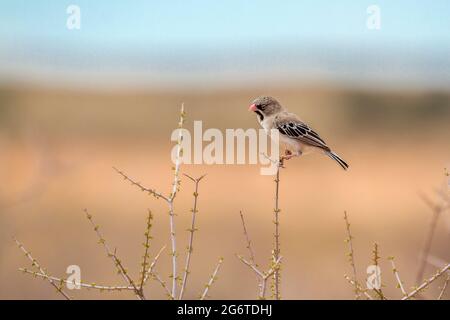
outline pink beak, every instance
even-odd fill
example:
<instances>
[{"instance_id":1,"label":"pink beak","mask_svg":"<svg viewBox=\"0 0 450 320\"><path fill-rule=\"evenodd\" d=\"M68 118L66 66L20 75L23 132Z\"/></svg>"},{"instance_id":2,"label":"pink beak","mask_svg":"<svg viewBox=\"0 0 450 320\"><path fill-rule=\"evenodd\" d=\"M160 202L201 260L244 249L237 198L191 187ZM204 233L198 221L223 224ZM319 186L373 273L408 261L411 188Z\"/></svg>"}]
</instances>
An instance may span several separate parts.
<instances>
[{"instance_id":1,"label":"pink beak","mask_svg":"<svg viewBox=\"0 0 450 320\"><path fill-rule=\"evenodd\" d=\"M256 105L254 104L252 104L251 106L250 104L249 111L251 111L255 112L257 109Z\"/></svg>"}]
</instances>

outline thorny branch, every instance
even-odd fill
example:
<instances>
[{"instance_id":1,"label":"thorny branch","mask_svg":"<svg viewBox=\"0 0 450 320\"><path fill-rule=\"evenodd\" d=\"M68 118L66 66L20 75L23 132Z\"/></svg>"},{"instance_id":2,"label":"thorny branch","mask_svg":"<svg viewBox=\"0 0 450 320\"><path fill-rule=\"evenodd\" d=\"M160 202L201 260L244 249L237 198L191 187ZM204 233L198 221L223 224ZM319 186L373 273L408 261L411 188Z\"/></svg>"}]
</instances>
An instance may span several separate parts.
<instances>
[{"instance_id":1,"label":"thorny branch","mask_svg":"<svg viewBox=\"0 0 450 320\"><path fill-rule=\"evenodd\" d=\"M390 261L392 266L392 270L396 279L398 288L400 289L403 295L403 296L407 296L407 293L405 289L404 288L403 283L401 280L399 273L397 269L394 261L394 257L390 257L388 258Z\"/></svg>"},{"instance_id":2,"label":"thorny branch","mask_svg":"<svg viewBox=\"0 0 450 320\"><path fill-rule=\"evenodd\" d=\"M428 257L429 256L438 221L442 213L443 212L448 209L448 205L439 205L430 200L425 194L421 194L422 200L429 206L433 213L428 231L420 257L420 263L416 278L416 283L422 282L424 275Z\"/></svg>"},{"instance_id":3,"label":"thorny branch","mask_svg":"<svg viewBox=\"0 0 450 320\"><path fill-rule=\"evenodd\" d=\"M424 290L432 283L444 274L450 269L450 264L447 264L444 268L438 271L430 278L426 280L418 287L402 299L403 300L408 300L414 297L422 291Z\"/></svg>"},{"instance_id":4,"label":"thorny branch","mask_svg":"<svg viewBox=\"0 0 450 320\"><path fill-rule=\"evenodd\" d=\"M153 217L151 211L149 210L147 221L147 226L145 234L145 242L143 243L144 249L144 254L142 258L143 259L141 267L142 267L141 276L140 287L139 285L141 292L142 292L145 281L145 277L147 270L149 255L150 242L151 238L150 233L152 225L152 221Z\"/></svg>"},{"instance_id":5,"label":"thorny branch","mask_svg":"<svg viewBox=\"0 0 450 320\"><path fill-rule=\"evenodd\" d=\"M206 175L204 175L196 179L193 178L186 174L183 174L188 178L195 183L195 190L193 194L194 198L193 208L191 209L192 215L191 226L189 230L188 228L189 234L189 243L187 248L187 252L185 265L183 278L180 291L179 300L182 300L183 298L187 283L188 278L190 273L190 266L191 256L193 251L193 247L194 235L197 230L196 227L196 216L198 212L197 208L199 192L198 194L199 184Z\"/></svg>"},{"instance_id":6,"label":"thorny branch","mask_svg":"<svg viewBox=\"0 0 450 320\"><path fill-rule=\"evenodd\" d=\"M281 256L276 259L274 255L272 258L272 263L271 268L267 271L261 271L255 261L255 258L251 243L250 237L247 230L244 216L242 212L240 212L241 221L243 228L246 242L247 246L246 246L249 251L250 257L250 262L240 255L236 255L239 260L244 264L250 268L256 275L259 282L259 299L264 300L266 299L266 295L267 283L270 278L272 278L277 271L280 267L282 258Z\"/></svg>"},{"instance_id":7,"label":"thorny branch","mask_svg":"<svg viewBox=\"0 0 450 320\"><path fill-rule=\"evenodd\" d=\"M181 280L181 288L178 298L181 300L184 296L189 275L190 264L193 248L193 242L194 238L198 197L198 189L199 183L205 176L195 179L187 175L184 175L195 182L194 203L191 227L188 231L190 232L188 249L183 277L182 279L178 276L177 265L177 260L178 254L176 249L177 245L175 226L175 210L174 205L175 199L179 191L181 181L180 176L182 162L183 150L182 146L184 137L183 130L186 115L185 113L184 104L181 105L180 118L178 125L178 135L176 147L175 162L173 169L174 173L173 175L174 179L172 184L171 193L167 196L153 189L145 187L140 183L131 178L122 171L115 169L124 179L140 189L142 191L154 196L158 199L163 199L168 206L169 212L169 220L171 247L172 267L172 273L170 276L172 283L170 291L164 282L156 273L155 275L151 266L151 271L143 279L143 285L150 276L161 284L168 294L171 300L177 298L177 284ZM223 260L222 259L216 270L218 272ZM157 257L159 257L160 252Z\"/></svg>"},{"instance_id":8,"label":"thorny branch","mask_svg":"<svg viewBox=\"0 0 450 320\"><path fill-rule=\"evenodd\" d=\"M223 258L220 258L218 263L210 279L206 285L202 295L201 296L200 300L204 300L208 297L208 293L211 287L217 279L217 275L221 267L224 260Z\"/></svg>"},{"instance_id":9,"label":"thorny branch","mask_svg":"<svg viewBox=\"0 0 450 320\"><path fill-rule=\"evenodd\" d=\"M280 257L281 252L280 245L280 232L279 228L280 226L279 215L281 211L279 207L279 197L280 175L280 168L283 166L281 159L277 164L277 170L275 182L276 186L275 193L275 207L274 212L275 218L274 222L275 226L275 236L274 234L275 242L275 246L273 254L274 258L273 261L280 261ZM275 270L273 278L274 282L274 292L275 300L281 300L280 291L280 271L281 265L279 265Z\"/></svg>"},{"instance_id":10,"label":"thorny branch","mask_svg":"<svg viewBox=\"0 0 450 320\"><path fill-rule=\"evenodd\" d=\"M349 251L348 256L349 262L352 268L353 274L353 279L352 283L354 284L355 292L355 298L358 300L360 297L360 293L359 286L360 288L357 278L357 273L356 266L354 258L353 239L353 237L351 233L350 223L349 221L347 212L344 212L344 218L346 226L347 233L347 237L345 241L349 246Z\"/></svg>"},{"instance_id":11,"label":"thorny branch","mask_svg":"<svg viewBox=\"0 0 450 320\"><path fill-rule=\"evenodd\" d=\"M442 288L440 293L438 297L438 300L442 300L443 297L446 291L448 284L448 283L450 279L450 275L447 275L447 277Z\"/></svg>"},{"instance_id":12,"label":"thorny branch","mask_svg":"<svg viewBox=\"0 0 450 320\"><path fill-rule=\"evenodd\" d=\"M100 231L99 226L95 224L93 220L93 216L89 213L87 209L85 209L86 216L89 221L93 227L94 230L99 239L99 244L102 245L106 252L108 257L111 258L120 275L121 275L129 286L133 287L136 297L141 300L145 300L145 297L143 293L131 278L128 273L127 269L123 265L120 259L118 259L116 251L112 252L106 242L106 241Z\"/></svg>"},{"instance_id":13,"label":"thorny branch","mask_svg":"<svg viewBox=\"0 0 450 320\"><path fill-rule=\"evenodd\" d=\"M374 246L374 248L372 252L373 256L372 257L372 264L377 267L379 268L379 260L380 258L378 249L378 245L375 241ZM383 283L382 285L381 280L381 278L379 274L377 274L377 281L381 281L379 283L380 288L375 288L374 286L373 291L378 295L381 300L387 300L387 299L382 290Z\"/></svg>"},{"instance_id":14,"label":"thorny branch","mask_svg":"<svg viewBox=\"0 0 450 320\"><path fill-rule=\"evenodd\" d=\"M90 284L81 282L74 281L76 280L70 281L66 279L65 279L47 275L42 273L29 270L25 268L19 268L19 271L29 274L33 276L49 280L53 280L55 282L74 285L75 286L79 286L83 288L89 289L93 289L101 291L123 291L127 290L134 291L134 287L118 286L108 286L98 285L94 283Z\"/></svg>"},{"instance_id":15,"label":"thorny branch","mask_svg":"<svg viewBox=\"0 0 450 320\"><path fill-rule=\"evenodd\" d=\"M266 298L267 281L271 278L280 266L282 258L283 257L279 257L278 260L274 261L272 268L265 272L258 269L258 268L254 263L247 261L244 257L237 255L238 259L243 263L249 267L255 273L259 279L260 283L259 284L260 291L259 292L259 299L261 300L265 300Z\"/></svg>"},{"instance_id":16,"label":"thorny branch","mask_svg":"<svg viewBox=\"0 0 450 320\"><path fill-rule=\"evenodd\" d=\"M368 300L374 300L374 299L368 292L367 294L367 290L364 289L357 283L347 275L344 275L344 277L352 286L356 287L357 290L366 296Z\"/></svg>"},{"instance_id":17,"label":"thorny branch","mask_svg":"<svg viewBox=\"0 0 450 320\"><path fill-rule=\"evenodd\" d=\"M166 201L169 201L169 199L161 193L156 191L156 190L145 187L139 182L138 182L131 178L126 174L122 171L114 167L113 168L122 178L138 188L143 192L145 192L153 196L158 199L160 198Z\"/></svg>"},{"instance_id":18,"label":"thorny branch","mask_svg":"<svg viewBox=\"0 0 450 320\"><path fill-rule=\"evenodd\" d=\"M41 266L36 259L33 258L30 252L26 250L24 246L15 238L13 238L13 239L19 248L24 252L26 257L31 261L32 265L32 267L36 267L39 271L39 273L45 276L45 277L48 281L57 291L59 293L67 300L71 300L71 297L66 293L62 290L62 283L61 281L59 287L56 283L55 280L50 278L47 274L46 272Z\"/></svg>"},{"instance_id":19,"label":"thorny branch","mask_svg":"<svg viewBox=\"0 0 450 320\"><path fill-rule=\"evenodd\" d=\"M154 271L156 264L166 247L164 246L155 257L149 267L149 250L151 237L150 234L152 216L150 211L147 221L147 228L145 233L144 252L142 259L140 277L137 285L130 276L127 270L117 256L116 250L112 251L107 244L101 233L98 226L94 224L92 216L85 210L86 215L93 227L99 239L99 243L103 246L109 258L111 258L119 274L123 277L128 286L101 286L94 283L90 284L79 282L75 283L83 288L100 290L101 291L115 291L128 290L133 291L139 299L144 300L145 298L143 289L148 280L152 279L160 283L170 299L175 299L177 295L177 283L180 279L177 274L177 259L175 225L175 216L174 201L180 188L180 175L183 152L183 127L186 115L185 113L184 104L181 105L180 118L178 125L179 130L176 148L176 155L171 193L167 196L153 189L146 187L139 182L131 178L125 173L117 168L113 168L122 178L149 195L153 196L157 199L162 199L167 203L169 210L169 219L171 246L172 266L172 287L169 289L163 279ZM38 268L38 271L29 270L21 267L20 271L45 279L62 295L67 299L71 299L62 289L62 284L74 284L66 279L59 278L48 275L26 249L15 239L14 239L19 247L32 262L32 266ZM198 187L199 183L205 176L195 179L185 175L195 182L194 204L192 211L193 215L190 232L189 243L184 273L179 299L182 299L185 291L189 272L194 237L197 208L198 194ZM223 262L223 258L221 258L202 296L202 300L206 298L209 289L214 282L221 266ZM60 286L55 283L58 282Z\"/></svg>"},{"instance_id":20,"label":"thorny branch","mask_svg":"<svg viewBox=\"0 0 450 320\"><path fill-rule=\"evenodd\" d=\"M448 273L450 269L450 264L446 264L445 266L436 272L433 276L426 280L420 285L413 290L412 292L408 293L406 291L395 264L393 256L387 259L390 260L393 272L396 279L398 288L401 290L403 296L401 300L408 300L419 296L420 293L426 289L435 281L443 275L447 273L447 277L439 295L437 300L441 300L447 288L450 277ZM373 300L373 297L355 281L348 276L344 275L345 279L361 293L365 295L368 299ZM378 246L376 242L374 245L372 263L377 266L379 266L379 258ZM374 289L374 292L383 300L387 300L387 298L383 293L381 289ZM348 217L345 213L345 218L347 229L349 235L349 239L352 239L350 232L349 233L350 227L349 229L350 224L348 220ZM353 250L351 247L351 253Z\"/></svg>"},{"instance_id":21,"label":"thorny branch","mask_svg":"<svg viewBox=\"0 0 450 320\"><path fill-rule=\"evenodd\" d=\"M248 249L250 257L250 260L256 267L257 265L255 261L255 257L251 242L247 229L243 213L240 210L240 216L242 224L245 237L246 241L246 248Z\"/></svg>"}]
</instances>

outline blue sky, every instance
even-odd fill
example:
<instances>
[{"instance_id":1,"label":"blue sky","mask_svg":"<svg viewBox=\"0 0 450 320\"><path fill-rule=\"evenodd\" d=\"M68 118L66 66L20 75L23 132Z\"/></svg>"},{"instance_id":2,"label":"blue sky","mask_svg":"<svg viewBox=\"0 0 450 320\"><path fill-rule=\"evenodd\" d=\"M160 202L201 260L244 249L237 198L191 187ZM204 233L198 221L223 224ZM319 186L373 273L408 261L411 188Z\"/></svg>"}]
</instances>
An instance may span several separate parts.
<instances>
[{"instance_id":1,"label":"blue sky","mask_svg":"<svg viewBox=\"0 0 450 320\"><path fill-rule=\"evenodd\" d=\"M173 46L189 45L193 42L201 46L223 46L227 47L246 46L262 40L294 42L303 40L309 42L343 42L356 44L362 41L372 41L386 44L393 43L437 46L444 45L450 47L450 2L446 0L391 0L374 2L382 9L382 29L375 35L365 27L366 16L366 8L375 1L285 0L281 1L269 0L228 0L224 1L194 0L187 1L179 0L154 1L136 0L83 0L73 1L51 0L2 0L0 14L0 35L3 40L15 42L42 41L52 44L56 41L78 45L87 44L101 46L121 47L125 44L141 47L150 47L155 44ZM66 9L69 4L77 4L82 10L82 29L76 34L65 29Z\"/></svg>"},{"instance_id":2,"label":"blue sky","mask_svg":"<svg viewBox=\"0 0 450 320\"><path fill-rule=\"evenodd\" d=\"M318 50L329 50L351 60L359 57L362 63L368 59L357 54L380 52L386 62L400 60L402 55L416 55L423 65L428 64L421 57L426 56L428 60L438 56L446 63L445 57L450 51L450 0L421 1L417 0L354 1L346 0L335 1L323 0L306 1L294 0L229 0L225 1L197 0L134 1L116 0L75 0L71 1L55 0L0 0L0 51L0 61L12 60L18 64L31 64L62 68L79 67L94 69L106 68L111 69L113 65L130 67L130 60L135 59L161 71L163 63L175 65L172 71L194 64L198 68L206 68L201 64L211 64L211 59L218 57L217 63L237 64L233 71L239 71L239 61L260 61L260 65L272 60L267 57L283 60L285 54L290 62L295 63L296 52L308 51L311 57ZM66 27L66 9L71 3L81 7L81 30L69 31ZM377 4L381 10L381 30L376 31L366 28L367 6ZM334 60L331 54L326 59ZM345 65L345 61L336 63Z\"/></svg>"}]
</instances>

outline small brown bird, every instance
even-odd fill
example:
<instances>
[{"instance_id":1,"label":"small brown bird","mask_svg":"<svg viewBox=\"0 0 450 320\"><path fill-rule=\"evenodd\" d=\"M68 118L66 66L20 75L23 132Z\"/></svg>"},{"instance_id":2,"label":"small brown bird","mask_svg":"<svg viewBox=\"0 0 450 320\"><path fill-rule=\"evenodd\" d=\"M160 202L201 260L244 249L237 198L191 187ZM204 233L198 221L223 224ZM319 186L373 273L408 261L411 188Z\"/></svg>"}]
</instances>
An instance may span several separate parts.
<instances>
[{"instance_id":1,"label":"small brown bird","mask_svg":"<svg viewBox=\"0 0 450 320\"><path fill-rule=\"evenodd\" d=\"M280 135L280 141L284 146L286 150L286 155L282 158L287 160L293 157L297 157L310 151L320 151L338 163L346 171L349 167L345 161L330 149L323 139L309 126L299 119L297 115L289 112L275 99L271 97L260 97L253 101L248 110L255 112L258 116L258 121L269 135L272 129L278 129Z\"/></svg>"}]
</instances>

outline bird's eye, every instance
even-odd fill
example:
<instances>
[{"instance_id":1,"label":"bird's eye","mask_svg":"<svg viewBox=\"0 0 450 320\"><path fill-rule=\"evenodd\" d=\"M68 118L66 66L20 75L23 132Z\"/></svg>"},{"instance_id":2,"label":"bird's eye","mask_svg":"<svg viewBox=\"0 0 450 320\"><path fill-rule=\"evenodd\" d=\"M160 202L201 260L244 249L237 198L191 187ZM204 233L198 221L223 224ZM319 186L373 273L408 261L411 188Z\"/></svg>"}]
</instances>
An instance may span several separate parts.
<instances>
[{"instance_id":1,"label":"bird's eye","mask_svg":"<svg viewBox=\"0 0 450 320\"><path fill-rule=\"evenodd\" d=\"M258 105L257 108L263 111L265 110L266 106L264 105Z\"/></svg>"}]
</instances>

